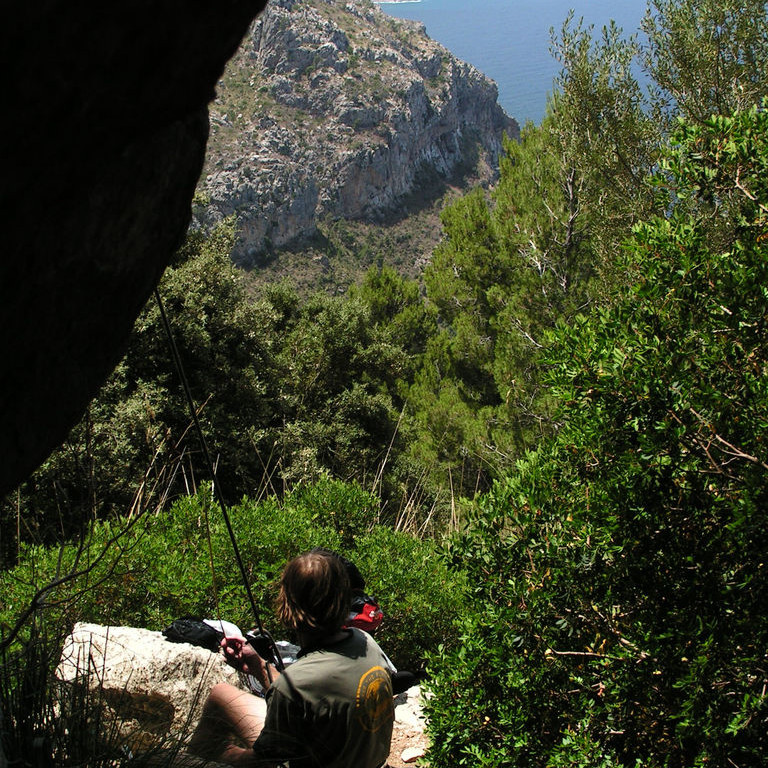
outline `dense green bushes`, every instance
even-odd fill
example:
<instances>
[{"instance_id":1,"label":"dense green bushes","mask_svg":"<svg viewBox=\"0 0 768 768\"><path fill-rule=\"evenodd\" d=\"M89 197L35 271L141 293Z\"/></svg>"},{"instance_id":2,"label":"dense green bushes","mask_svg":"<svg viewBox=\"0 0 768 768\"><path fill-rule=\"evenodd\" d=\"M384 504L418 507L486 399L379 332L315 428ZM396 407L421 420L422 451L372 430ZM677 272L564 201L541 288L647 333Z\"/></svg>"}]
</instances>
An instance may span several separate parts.
<instances>
[{"instance_id":1,"label":"dense green bushes","mask_svg":"<svg viewBox=\"0 0 768 768\"><path fill-rule=\"evenodd\" d=\"M415 285L387 269L374 270L350 297L301 296L288 285L267 286L256 300L248 294L242 274L230 263L229 254L235 232L229 220L210 233L194 232L161 281L160 291L205 435L216 459L220 483L229 499L279 493L327 477L361 483L381 497L390 522L397 518L421 472L401 460L408 430L401 423L405 385L412 376L434 322ZM15 493L0 502L0 519L8 531L20 530L22 540L49 543L77 534L84 522L125 514L135 501L146 506L195 489L196 478L211 476L202 457L157 305L150 300L137 320L126 354L69 438ZM11 534L0 540L0 564L13 563L18 543Z\"/></svg>"},{"instance_id":2,"label":"dense green bushes","mask_svg":"<svg viewBox=\"0 0 768 768\"><path fill-rule=\"evenodd\" d=\"M196 495L178 500L167 512L142 517L130 524L126 521L96 523L85 542L57 548L28 547L20 564L0 577L3 633L5 637L36 591L48 583L79 571L88 571L45 592L43 613L51 626L70 626L75 620L161 629L178 616L189 614L227 619L246 629L255 623L220 510L206 489ZM453 644L452 620L464 609L464 581L460 573L449 573L436 554L435 545L377 525L378 501L356 485L323 480L315 486L300 487L279 503L273 497L259 502L244 500L229 513L250 584L265 625L279 637L272 610L278 576L286 560L315 546L327 546L352 558L367 578L368 589L377 596L387 617L379 637L396 665L416 671L422 667L424 652L440 643Z\"/></svg>"},{"instance_id":3,"label":"dense green bushes","mask_svg":"<svg viewBox=\"0 0 768 768\"><path fill-rule=\"evenodd\" d=\"M683 127L659 183L668 193L672 215L638 227L625 267L639 279L611 307L558 332L547 355L554 390L560 398L562 427L554 439L525 461L480 504L464 535L453 541L453 557L468 569L484 611L465 623L461 647L436 653L431 664L434 699L430 702L434 766L489 765L759 766L768 751L768 622L764 609L768 593L766 502L768 482L765 436L768 423L768 324L765 166L768 156L768 112L757 108L732 118L717 118L700 127ZM709 233L720 216L717 238Z\"/></svg>"}]
</instances>

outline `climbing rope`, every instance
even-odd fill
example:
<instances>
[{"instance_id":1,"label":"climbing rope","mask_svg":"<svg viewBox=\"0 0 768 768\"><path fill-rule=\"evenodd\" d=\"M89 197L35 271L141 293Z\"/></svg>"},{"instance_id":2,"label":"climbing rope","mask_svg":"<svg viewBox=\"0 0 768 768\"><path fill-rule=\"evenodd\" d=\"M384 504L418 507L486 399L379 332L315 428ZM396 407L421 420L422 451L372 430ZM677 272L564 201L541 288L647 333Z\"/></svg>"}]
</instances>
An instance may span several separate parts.
<instances>
[{"instance_id":1,"label":"climbing rope","mask_svg":"<svg viewBox=\"0 0 768 768\"><path fill-rule=\"evenodd\" d=\"M216 466L212 459L205 436L203 432L189 384L168 317L158 289L155 288L154 294L176 369L180 379L189 411L199 439L204 460L213 482L213 489L222 514L247 596L255 621L257 633L247 633L248 642L265 658L271 655L271 660L278 670L284 669L284 664L276 645L270 634L265 630L259 614L232 525L227 505L224 499L218 480Z\"/></svg>"}]
</instances>

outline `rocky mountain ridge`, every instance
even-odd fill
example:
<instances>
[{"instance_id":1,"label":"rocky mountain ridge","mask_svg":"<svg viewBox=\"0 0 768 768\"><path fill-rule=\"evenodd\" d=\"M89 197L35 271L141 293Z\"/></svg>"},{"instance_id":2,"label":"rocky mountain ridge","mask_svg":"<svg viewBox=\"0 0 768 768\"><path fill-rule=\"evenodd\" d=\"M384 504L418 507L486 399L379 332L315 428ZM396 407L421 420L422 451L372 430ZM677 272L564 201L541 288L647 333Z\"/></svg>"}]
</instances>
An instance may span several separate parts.
<instances>
[{"instance_id":1,"label":"rocky mountain ridge","mask_svg":"<svg viewBox=\"0 0 768 768\"><path fill-rule=\"evenodd\" d=\"M520 128L498 105L496 85L471 65L460 61L426 35L423 25L389 17L369 0L272 0L256 21L218 84L218 98L211 108L211 131L206 168L201 179L195 218L205 226L235 213L241 235L233 258L244 267L256 266L272 251L312 237L321 222L339 220L380 221L397 211L404 198L417 194L426 181L471 175L473 180L490 181L495 175L504 133L517 138Z\"/></svg>"}]
</instances>

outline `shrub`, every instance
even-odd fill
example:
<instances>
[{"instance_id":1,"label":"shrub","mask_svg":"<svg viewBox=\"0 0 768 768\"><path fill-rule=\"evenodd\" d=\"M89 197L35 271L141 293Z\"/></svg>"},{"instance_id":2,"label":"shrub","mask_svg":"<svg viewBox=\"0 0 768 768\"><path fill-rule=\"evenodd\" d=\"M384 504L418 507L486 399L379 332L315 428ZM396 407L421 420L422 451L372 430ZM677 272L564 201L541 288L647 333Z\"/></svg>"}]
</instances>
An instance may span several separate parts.
<instances>
[{"instance_id":1,"label":"shrub","mask_svg":"<svg viewBox=\"0 0 768 768\"><path fill-rule=\"evenodd\" d=\"M378 501L356 483L342 483L325 477L315 483L301 486L291 493L286 502L286 506L312 521L321 528L332 528L340 539L342 547L346 549L353 548L355 540L368 534L375 524L378 511Z\"/></svg>"},{"instance_id":2,"label":"shrub","mask_svg":"<svg viewBox=\"0 0 768 768\"><path fill-rule=\"evenodd\" d=\"M416 672L423 672L425 653L441 644L453 648L458 642L453 626L457 619L467 612L467 586L465 576L461 570L451 571L443 560L436 544L378 525L366 536L357 540L355 549L347 553L356 563L366 578L369 591L376 596L385 616L376 638L398 667Z\"/></svg>"},{"instance_id":3,"label":"shrub","mask_svg":"<svg viewBox=\"0 0 768 768\"><path fill-rule=\"evenodd\" d=\"M429 702L434 768L467 764L527 766L602 765L664 767L717 765L762 766L768 753L768 622L764 608L768 594L765 431L768 424L765 215L768 114L765 108L680 129L660 189L670 190L670 216L639 227L627 253L626 271L638 281L608 309L559 330L547 360L561 405L559 434L526 460L480 504L450 553L478 587L476 616L465 624L461 646L436 653L431 660L433 698Z\"/></svg>"},{"instance_id":4,"label":"shrub","mask_svg":"<svg viewBox=\"0 0 768 768\"><path fill-rule=\"evenodd\" d=\"M35 602L42 608L46 626L65 633L76 620L159 629L184 614L224 618L246 629L255 623L242 579L219 507L213 501L208 487L195 495L179 499L167 513L145 516L134 521L101 522L93 525L86 541L57 548L26 548L19 566L0 575L0 592L4 597L0 615L5 638L25 607ZM273 497L257 502L246 499L229 510L231 523L254 599L265 626L279 637L272 610L279 576L285 561L315 546L326 546L355 561L380 599L387 616L380 640L396 664L419 670L424 651L439 642L450 642L450 618L461 610L464 589L461 576L450 578L434 544L375 525L375 499L356 485L324 480L319 485L300 488L279 503ZM35 600L34 595L49 582L51 586Z\"/></svg>"}]
</instances>

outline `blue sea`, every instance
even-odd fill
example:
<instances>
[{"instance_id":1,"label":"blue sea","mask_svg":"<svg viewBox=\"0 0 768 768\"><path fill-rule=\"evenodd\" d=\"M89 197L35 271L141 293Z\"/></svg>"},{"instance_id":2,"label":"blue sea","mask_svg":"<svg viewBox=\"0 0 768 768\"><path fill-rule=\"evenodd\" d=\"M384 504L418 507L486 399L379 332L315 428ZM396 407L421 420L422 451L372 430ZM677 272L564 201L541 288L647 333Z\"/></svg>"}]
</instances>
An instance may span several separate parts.
<instances>
[{"instance_id":1,"label":"blue sea","mask_svg":"<svg viewBox=\"0 0 768 768\"><path fill-rule=\"evenodd\" d=\"M522 125L528 120L538 124L544 116L547 97L551 92L559 66L550 53L551 29L559 33L570 9L574 10L576 20L582 18L585 25L594 25L596 34L612 19L628 34L636 32L646 9L646 0L413 0L409 2L380 2L380 8L393 16L421 21L425 24L428 35L445 46L457 57L474 65L498 84L500 105Z\"/></svg>"}]
</instances>

